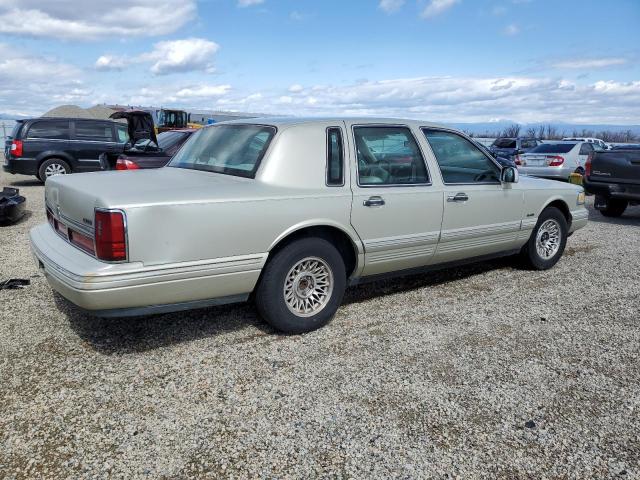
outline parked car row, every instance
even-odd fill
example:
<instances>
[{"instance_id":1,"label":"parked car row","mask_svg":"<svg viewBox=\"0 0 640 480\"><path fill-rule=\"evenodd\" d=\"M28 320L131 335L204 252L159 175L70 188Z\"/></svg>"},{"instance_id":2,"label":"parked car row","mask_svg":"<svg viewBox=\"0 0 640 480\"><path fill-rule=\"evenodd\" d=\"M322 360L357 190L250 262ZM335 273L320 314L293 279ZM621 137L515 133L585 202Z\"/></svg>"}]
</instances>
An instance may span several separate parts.
<instances>
[{"instance_id":1,"label":"parked car row","mask_svg":"<svg viewBox=\"0 0 640 480\"><path fill-rule=\"evenodd\" d=\"M115 113L111 118L128 120L126 124L109 120L97 120L73 118L37 118L17 121L12 133L5 143L5 157L3 169L12 174L34 175L42 181L53 175L117 169L156 168L165 165L195 130L190 128L165 132L156 136L152 117L148 112L135 110Z\"/></svg>"}]
</instances>

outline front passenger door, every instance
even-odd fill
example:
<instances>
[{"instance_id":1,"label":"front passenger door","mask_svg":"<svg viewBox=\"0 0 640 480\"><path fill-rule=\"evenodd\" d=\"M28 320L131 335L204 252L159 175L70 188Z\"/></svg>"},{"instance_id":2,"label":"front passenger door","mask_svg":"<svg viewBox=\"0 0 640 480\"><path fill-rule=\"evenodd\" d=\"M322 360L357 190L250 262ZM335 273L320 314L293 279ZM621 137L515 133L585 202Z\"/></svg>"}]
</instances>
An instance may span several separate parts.
<instances>
[{"instance_id":1,"label":"front passenger door","mask_svg":"<svg viewBox=\"0 0 640 480\"><path fill-rule=\"evenodd\" d=\"M453 131L423 127L423 132L437 161L445 187L444 192L444 211L441 235L435 257L437 263L453 261L491 254L516 248L517 236L520 229L524 205L523 191L519 188L519 184L508 183L503 185L500 181L501 168L468 139Z\"/></svg>"}]
</instances>

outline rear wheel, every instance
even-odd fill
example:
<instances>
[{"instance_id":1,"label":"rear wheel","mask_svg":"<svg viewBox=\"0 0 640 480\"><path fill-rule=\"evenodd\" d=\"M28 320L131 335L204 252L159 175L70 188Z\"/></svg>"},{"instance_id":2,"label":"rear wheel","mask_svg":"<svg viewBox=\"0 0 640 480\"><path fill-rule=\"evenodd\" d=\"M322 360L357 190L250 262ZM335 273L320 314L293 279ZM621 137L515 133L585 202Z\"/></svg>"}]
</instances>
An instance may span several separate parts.
<instances>
[{"instance_id":1,"label":"rear wheel","mask_svg":"<svg viewBox=\"0 0 640 480\"><path fill-rule=\"evenodd\" d=\"M341 303L346 286L346 274L344 262L338 250L326 240L321 238L303 238L294 241L277 252L266 265L255 295L256 304L261 317L276 329L288 333L301 333L311 331L326 325L333 317Z\"/></svg>"},{"instance_id":2,"label":"rear wheel","mask_svg":"<svg viewBox=\"0 0 640 480\"><path fill-rule=\"evenodd\" d=\"M38 178L44 182L48 178L55 175L60 175L67 174L71 173L71 169L68 163L62 159L56 158L51 158L44 161L41 165L38 172Z\"/></svg>"},{"instance_id":3,"label":"rear wheel","mask_svg":"<svg viewBox=\"0 0 640 480\"><path fill-rule=\"evenodd\" d=\"M628 200L623 200L608 198L596 198L596 204L600 205L604 204L606 207L598 209L602 215L608 217L619 217L623 214L626 209L628 205Z\"/></svg>"},{"instance_id":4,"label":"rear wheel","mask_svg":"<svg viewBox=\"0 0 640 480\"><path fill-rule=\"evenodd\" d=\"M538 270L545 270L554 266L559 260L562 255L565 248L568 235L568 227L566 219L560 210L554 207L547 207L541 214L528 242L523 248L522 253L522 257L531 268Z\"/></svg>"}]
</instances>

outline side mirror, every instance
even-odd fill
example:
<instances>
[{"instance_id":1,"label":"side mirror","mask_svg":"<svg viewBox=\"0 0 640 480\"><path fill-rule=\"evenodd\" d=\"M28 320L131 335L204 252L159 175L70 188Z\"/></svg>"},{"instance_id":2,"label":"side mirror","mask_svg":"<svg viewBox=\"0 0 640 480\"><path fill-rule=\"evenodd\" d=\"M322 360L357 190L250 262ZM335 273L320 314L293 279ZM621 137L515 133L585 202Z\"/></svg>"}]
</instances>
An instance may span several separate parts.
<instances>
[{"instance_id":1,"label":"side mirror","mask_svg":"<svg viewBox=\"0 0 640 480\"><path fill-rule=\"evenodd\" d=\"M519 179L519 173L517 168L509 166L505 166L501 171L500 179L502 183L518 183Z\"/></svg>"}]
</instances>

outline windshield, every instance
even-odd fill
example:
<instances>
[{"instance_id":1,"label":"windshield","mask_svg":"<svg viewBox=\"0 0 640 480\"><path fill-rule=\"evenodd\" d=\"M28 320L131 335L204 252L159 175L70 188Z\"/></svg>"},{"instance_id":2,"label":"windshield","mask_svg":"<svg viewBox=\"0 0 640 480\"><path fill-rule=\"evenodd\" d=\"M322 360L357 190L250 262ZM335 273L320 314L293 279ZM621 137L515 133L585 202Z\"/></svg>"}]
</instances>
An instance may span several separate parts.
<instances>
[{"instance_id":1,"label":"windshield","mask_svg":"<svg viewBox=\"0 0 640 480\"><path fill-rule=\"evenodd\" d=\"M516 148L516 141L515 139L503 138L499 138L494 141L493 146L499 148Z\"/></svg>"},{"instance_id":2,"label":"windshield","mask_svg":"<svg viewBox=\"0 0 640 480\"><path fill-rule=\"evenodd\" d=\"M185 132L167 131L169 132L162 132L157 136L158 142L160 148L165 149L169 148L175 145L184 139L189 133Z\"/></svg>"},{"instance_id":3,"label":"windshield","mask_svg":"<svg viewBox=\"0 0 640 480\"><path fill-rule=\"evenodd\" d=\"M528 153L567 153L573 149L577 144L575 143L557 143L553 144L547 143L538 145L538 146L528 151Z\"/></svg>"},{"instance_id":4,"label":"windshield","mask_svg":"<svg viewBox=\"0 0 640 480\"><path fill-rule=\"evenodd\" d=\"M254 177L260 162L276 132L275 127L260 125L218 125L201 129L187 142L169 164L170 167L193 169L252 178Z\"/></svg>"}]
</instances>

